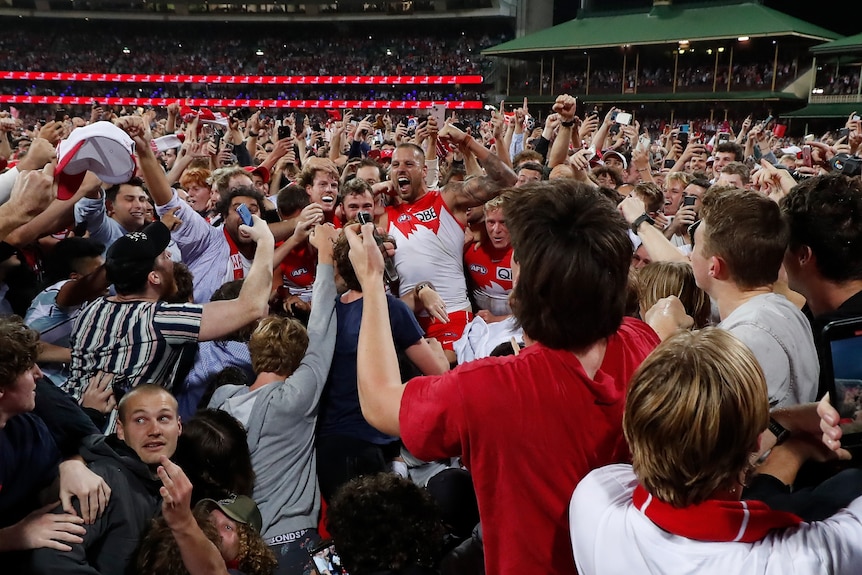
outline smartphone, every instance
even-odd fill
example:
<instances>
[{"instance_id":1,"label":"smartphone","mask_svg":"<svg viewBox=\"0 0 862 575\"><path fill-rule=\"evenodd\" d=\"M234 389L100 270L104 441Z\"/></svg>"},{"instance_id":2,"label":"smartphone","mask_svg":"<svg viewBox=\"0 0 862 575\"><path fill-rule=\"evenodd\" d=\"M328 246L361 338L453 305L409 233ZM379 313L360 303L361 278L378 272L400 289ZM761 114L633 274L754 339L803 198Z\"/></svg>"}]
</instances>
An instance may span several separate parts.
<instances>
[{"instance_id":1,"label":"smartphone","mask_svg":"<svg viewBox=\"0 0 862 575\"><path fill-rule=\"evenodd\" d=\"M683 197L683 206L694 206L697 200L697 196L688 195Z\"/></svg>"},{"instance_id":2,"label":"smartphone","mask_svg":"<svg viewBox=\"0 0 862 575\"><path fill-rule=\"evenodd\" d=\"M857 317L832 321L824 327L822 340L826 348L823 355L823 370L831 387L830 398L840 417L840 423L843 433L841 440L842 448L862 448L862 360L862 317Z\"/></svg>"},{"instance_id":3,"label":"smartphone","mask_svg":"<svg viewBox=\"0 0 862 575\"><path fill-rule=\"evenodd\" d=\"M444 125L445 120L446 104L434 103L430 110L429 116L434 117L437 123L438 129L442 129Z\"/></svg>"},{"instance_id":4,"label":"smartphone","mask_svg":"<svg viewBox=\"0 0 862 575\"><path fill-rule=\"evenodd\" d=\"M860 121L860 117L858 114L854 114L851 119L851 121Z\"/></svg>"},{"instance_id":5,"label":"smartphone","mask_svg":"<svg viewBox=\"0 0 862 575\"><path fill-rule=\"evenodd\" d=\"M765 129L773 120L774 119L772 115L771 114L767 116L767 118L762 121L762 124Z\"/></svg>"},{"instance_id":6,"label":"smartphone","mask_svg":"<svg viewBox=\"0 0 862 575\"><path fill-rule=\"evenodd\" d=\"M728 141L730 141L731 134L726 132L722 132L718 134L718 140L717 138L718 143L722 143Z\"/></svg>"},{"instance_id":7,"label":"smartphone","mask_svg":"<svg viewBox=\"0 0 862 575\"><path fill-rule=\"evenodd\" d=\"M277 136L279 140L286 139L291 137L291 130L289 125L280 125L277 130Z\"/></svg>"},{"instance_id":8,"label":"smartphone","mask_svg":"<svg viewBox=\"0 0 862 575\"><path fill-rule=\"evenodd\" d=\"M838 138L845 138L845 141L849 136L850 131L849 128L840 128L838 132Z\"/></svg>"},{"instance_id":9,"label":"smartphone","mask_svg":"<svg viewBox=\"0 0 862 575\"><path fill-rule=\"evenodd\" d=\"M131 390L133 386L126 375L122 374L116 374L111 383L113 393L115 401L119 403L123 396Z\"/></svg>"},{"instance_id":10,"label":"smartphone","mask_svg":"<svg viewBox=\"0 0 862 575\"><path fill-rule=\"evenodd\" d=\"M332 539L326 539L308 550L310 563L305 571L311 575L320 575L323 573L331 573L338 572L344 575L350 575L343 567L341 559Z\"/></svg>"},{"instance_id":11,"label":"smartphone","mask_svg":"<svg viewBox=\"0 0 862 575\"><path fill-rule=\"evenodd\" d=\"M807 167L812 167L812 163L811 146L806 144L807 145L803 145L802 149L803 165Z\"/></svg>"},{"instance_id":12,"label":"smartphone","mask_svg":"<svg viewBox=\"0 0 862 575\"><path fill-rule=\"evenodd\" d=\"M620 112L619 111L616 111L612 112L610 117L611 121L616 122L616 119Z\"/></svg>"},{"instance_id":13,"label":"smartphone","mask_svg":"<svg viewBox=\"0 0 862 575\"><path fill-rule=\"evenodd\" d=\"M391 286L392 284L400 281L400 277L395 266L394 260L389 255L384 253L384 280ZM371 223L373 224L373 217L371 213L367 212L359 212L357 216L358 221L362 224ZM378 246L382 244L384 240L375 227L374 234L374 238Z\"/></svg>"},{"instance_id":14,"label":"smartphone","mask_svg":"<svg viewBox=\"0 0 862 575\"><path fill-rule=\"evenodd\" d=\"M632 113L621 112L617 114L615 119L616 123L623 125L630 125L632 118Z\"/></svg>"},{"instance_id":15,"label":"smartphone","mask_svg":"<svg viewBox=\"0 0 862 575\"><path fill-rule=\"evenodd\" d=\"M665 159L663 165L664 168L668 169L672 169L675 165L676 161L672 159Z\"/></svg>"},{"instance_id":16,"label":"smartphone","mask_svg":"<svg viewBox=\"0 0 862 575\"><path fill-rule=\"evenodd\" d=\"M690 125L688 124L681 124L679 128L680 134L685 133L687 133L686 134L690 132Z\"/></svg>"},{"instance_id":17,"label":"smartphone","mask_svg":"<svg viewBox=\"0 0 862 575\"><path fill-rule=\"evenodd\" d=\"M241 204L237 207L237 211L242 221L242 223L248 226L253 226L254 222L250 211L245 204Z\"/></svg>"},{"instance_id":18,"label":"smartphone","mask_svg":"<svg viewBox=\"0 0 862 575\"><path fill-rule=\"evenodd\" d=\"M680 144L683 148L683 149L687 147L689 140L689 134L686 130L685 132L681 131L678 135L678 137L677 138Z\"/></svg>"},{"instance_id":19,"label":"smartphone","mask_svg":"<svg viewBox=\"0 0 862 575\"><path fill-rule=\"evenodd\" d=\"M61 122L65 121L66 114L66 110L61 108L62 109L58 109L55 113L54 121Z\"/></svg>"}]
</instances>

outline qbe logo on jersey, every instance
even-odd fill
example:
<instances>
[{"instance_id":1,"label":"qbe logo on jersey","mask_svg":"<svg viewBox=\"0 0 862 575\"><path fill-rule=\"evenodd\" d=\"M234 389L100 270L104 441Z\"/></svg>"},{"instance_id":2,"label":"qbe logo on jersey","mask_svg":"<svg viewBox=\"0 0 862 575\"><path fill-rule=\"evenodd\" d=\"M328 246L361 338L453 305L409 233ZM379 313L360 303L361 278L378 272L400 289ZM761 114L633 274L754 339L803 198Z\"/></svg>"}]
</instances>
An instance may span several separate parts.
<instances>
[{"instance_id":1,"label":"qbe logo on jersey","mask_svg":"<svg viewBox=\"0 0 862 575\"><path fill-rule=\"evenodd\" d=\"M499 267L496 272L497 279L504 281L512 281L512 272L511 268L507 268Z\"/></svg>"},{"instance_id":2,"label":"qbe logo on jersey","mask_svg":"<svg viewBox=\"0 0 862 575\"><path fill-rule=\"evenodd\" d=\"M435 220L438 217L436 211L433 207L428 208L428 209L418 212L414 215L420 222L425 223Z\"/></svg>"}]
</instances>

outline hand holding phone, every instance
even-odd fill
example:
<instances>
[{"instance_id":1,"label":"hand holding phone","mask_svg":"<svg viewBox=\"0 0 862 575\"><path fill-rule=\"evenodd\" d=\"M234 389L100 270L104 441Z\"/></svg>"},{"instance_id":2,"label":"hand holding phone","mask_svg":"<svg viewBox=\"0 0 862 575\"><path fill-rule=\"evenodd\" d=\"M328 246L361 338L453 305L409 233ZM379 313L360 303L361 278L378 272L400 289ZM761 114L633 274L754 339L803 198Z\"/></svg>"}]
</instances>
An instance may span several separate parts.
<instances>
[{"instance_id":1,"label":"hand holding phone","mask_svg":"<svg viewBox=\"0 0 862 575\"><path fill-rule=\"evenodd\" d=\"M394 259L384 252L384 279L390 286L394 283L400 281L400 277L395 266ZM360 224L373 223L373 216L368 212L359 212L357 218ZM384 240L375 227L373 234L373 236L378 246L382 245Z\"/></svg>"}]
</instances>

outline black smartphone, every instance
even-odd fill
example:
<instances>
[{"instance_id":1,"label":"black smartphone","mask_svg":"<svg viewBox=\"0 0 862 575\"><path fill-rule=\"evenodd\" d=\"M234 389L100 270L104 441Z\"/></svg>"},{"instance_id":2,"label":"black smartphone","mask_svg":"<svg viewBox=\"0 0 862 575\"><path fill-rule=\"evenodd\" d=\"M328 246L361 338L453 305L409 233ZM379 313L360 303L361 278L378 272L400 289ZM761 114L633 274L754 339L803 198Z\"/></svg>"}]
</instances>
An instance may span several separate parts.
<instances>
[{"instance_id":1,"label":"black smartphone","mask_svg":"<svg viewBox=\"0 0 862 575\"><path fill-rule=\"evenodd\" d=\"M279 140L286 139L291 137L291 130L289 125L280 125L277 130L277 136Z\"/></svg>"},{"instance_id":2,"label":"black smartphone","mask_svg":"<svg viewBox=\"0 0 862 575\"><path fill-rule=\"evenodd\" d=\"M242 223L248 226L253 226L254 223L251 212L245 204L240 204L237 208L237 212L241 219Z\"/></svg>"},{"instance_id":3,"label":"black smartphone","mask_svg":"<svg viewBox=\"0 0 862 575\"><path fill-rule=\"evenodd\" d=\"M827 348L823 350L823 368L826 379L830 386L830 398L840 417L840 423L843 433L841 440L842 448L862 448L862 360L862 316L832 321L824 327L822 340Z\"/></svg>"},{"instance_id":4,"label":"black smartphone","mask_svg":"<svg viewBox=\"0 0 862 575\"><path fill-rule=\"evenodd\" d=\"M696 196L688 195L683 197L683 206L694 206L696 202L697 198Z\"/></svg>"},{"instance_id":5,"label":"black smartphone","mask_svg":"<svg viewBox=\"0 0 862 575\"><path fill-rule=\"evenodd\" d=\"M116 374L111 383L113 393L115 401L119 403L123 396L131 390L133 386L126 375L122 374Z\"/></svg>"},{"instance_id":6,"label":"black smartphone","mask_svg":"<svg viewBox=\"0 0 862 575\"><path fill-rule=\"evenodd\" d=\"M850 129L845 127L838 130L838 138L845 138L845 140L849 137Z\"/></svg>"},{"instance_id":7,"label":"black smartphone","mask_svg":"<svg viewBox=\"0 0 862 575\"><path fill-rule=\"evenodd\" d=\"M663 165L664 168L668 169L672 169L676 163L676 161L672 159L665 159Z\"/></svg>"},{"instance_id":8,"label":"black smartphone","mask_svg":"<svg viewBox=\"0 0 862 575\"><path fill-rule=\"evenodd\" d=\"M66 110L61 108L62 109L58 109L55 113L54 121L61 122L65 121L66 115Z\"/></svg>"},{"instance_id":9,"label":"black smartphone","mask_svg":"<svg viewBox=\"0 0 862 575\"><path fill-rule=\"evenodd\" d=\"M689 140L689 133L687 132L683 132L681 131L678 135L677 139L682 147L683 147L683 149L687 147Z\"/></svg>"}]
</instances>

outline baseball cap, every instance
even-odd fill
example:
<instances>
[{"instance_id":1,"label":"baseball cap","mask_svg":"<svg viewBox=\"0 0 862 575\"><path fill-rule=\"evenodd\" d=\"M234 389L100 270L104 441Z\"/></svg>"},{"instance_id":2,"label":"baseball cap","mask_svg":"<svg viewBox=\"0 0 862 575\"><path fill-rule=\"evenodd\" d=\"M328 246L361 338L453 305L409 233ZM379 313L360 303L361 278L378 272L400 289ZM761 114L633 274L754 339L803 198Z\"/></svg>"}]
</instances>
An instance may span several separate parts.
<instances>
[{"instance_id":1,"label":"baseball cap","mask_svg":"<svg viewBox=\"0 0 862 575\"><path fill-rule=\"evenodd\" d=\"M84 178L86 171L92 171L103 182L113 185L128 182L134 174L136 166L134 158L134 142L125 132L110 122L100 121L85 127L75 129L68 138L60 142L57 153L58 163L54 173L58 184L58 199L65 200L71 198L77 190Z\"/></svg>"},{"instance_id":2,"label":"baseball cap","mask_svg":"<svg viewBox=\"0 0 862 575\"><path fill-rule=\"evenodd\" d=\"M611 156L617 157L621 161L624 170L628 168L628 163L624 155L613 150L603 152L603 159L606 163L607 158Z\"/></svg>"},{"instance_id":3,"label":"baseball cap","mask_svg":"<svg viewBox=\"0 0 862 575\"><path fill-rule=\"evenodd\" d=\"M107 250L105 264L108 280L114 282L123 275L152 272L155 259L167 248L171 238L169 229L160 221L147 225L143 230L126 234L115 241Z\"/></svg>"},{"instance_id":4,"label":"baseball cap","mask_svg":"<svg viewBox=\"0 0 862 575\"><path fill-rule=\"evenodd\" d=\"M259 175L262 179L264 184L269 183L270 179L270 173L268 169L264 166L245 166L244 169L247 172L251 174L255 174Z\"/></svg>"},{"instance_id":5,"label":"baseball cap","mask_svg":"<svg viewBox=\"0 0 862 575\"><path fill-rule=\"evenodd\" d=\"M204 499L200 502L211 504L218 508L227 516L235 521L252 526L256 532L260 533L262 528L262 517L258 507L253 499L244 495L233 495L217 501L213 499Z\"/></svg>"}]
</instances>

